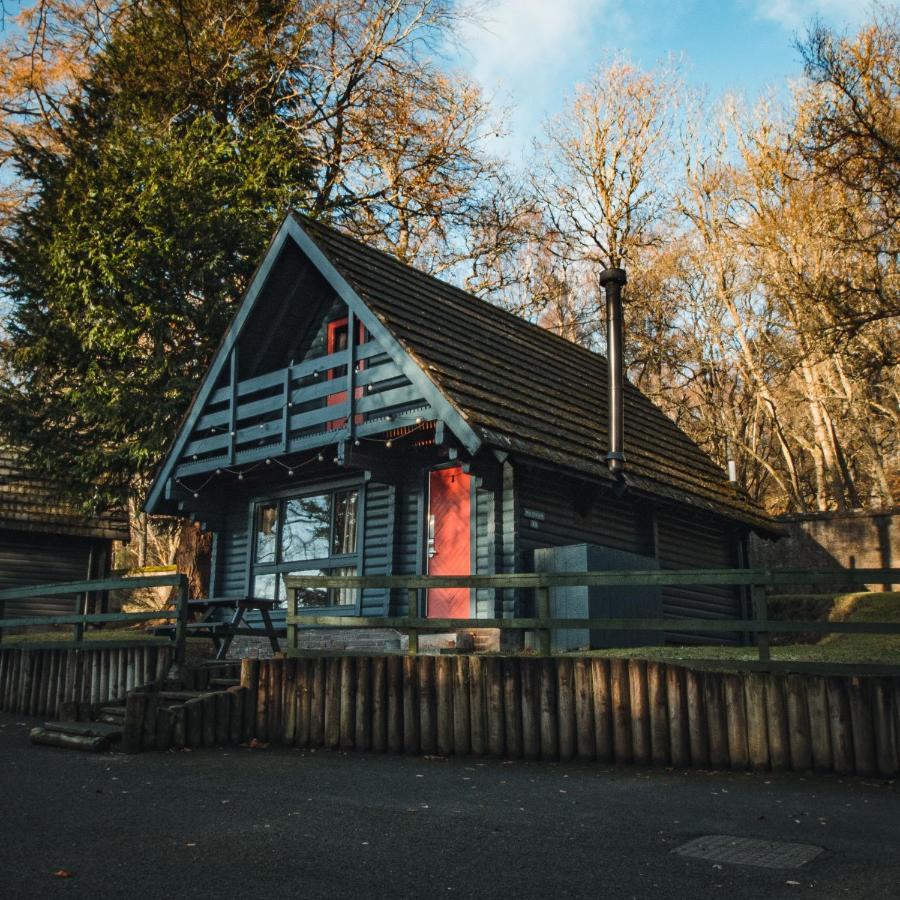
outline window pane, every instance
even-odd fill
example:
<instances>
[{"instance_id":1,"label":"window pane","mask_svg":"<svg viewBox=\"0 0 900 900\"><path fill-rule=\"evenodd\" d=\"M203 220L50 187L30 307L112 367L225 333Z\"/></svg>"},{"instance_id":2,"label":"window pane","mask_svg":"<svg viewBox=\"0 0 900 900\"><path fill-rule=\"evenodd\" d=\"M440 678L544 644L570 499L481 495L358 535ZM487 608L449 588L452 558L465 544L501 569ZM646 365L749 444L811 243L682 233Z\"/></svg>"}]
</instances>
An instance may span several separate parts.
<instances>
[{"instance_id":1,"label":"window pane","mask_svg":"<svg viewBox=\"0 0 900 900\"><path fill-rule=\"evenodd\" d=\"M337 492L334 496L334 530L332 538L332 555L353 554L357 553L357 524L358 490Z\"/></svg>"},{"instance_id":2,"label":"window pane","mask_svg":"<svg viewBox=\"0 0 900 900\"><path fill-rule=\"evenodd\" d=\"M330 508L330 495L325 494L289 500L286 504L282 534L282 561L289 561L328 558L329 554Z\"/></svg>"},{"instance_id":3,"label":"window pane","mask_svg":"<svg viewBox=\"0 0 900 900\"><path fill-rule=\"evenodd\" d=\"M297 609L310 608L324 608L338 606L354 606L356 601L356 589L351 588L334 590L310 586L296 589L297 603ZM290 572L291 575L309 575L313 576L336 575L356 575L356 566ZM286 589L282 583L283 595L287 595Z\"/></svg>"},{"instance_id":4,"label":"window pane","mask_svg":"<svg viewBox=\"0 0 900 900\"><path fill-rule=\"evenodd\" d=\"M274 574L256 575L253 584L253 597L260 599L276 599L276 591L278 587L278 577Z\"/></svg>"},{"instance_id":5,"label":"window pane","mask_svg":"<svg viewBox=\"0 0 900 900\"><path fill-rule=\"evenodd\" d=\"M277 501L257 505L256 514L256 561L262 563L274 563L276 559L276 550L278 507Z\"/></svg>"}]
</instances>

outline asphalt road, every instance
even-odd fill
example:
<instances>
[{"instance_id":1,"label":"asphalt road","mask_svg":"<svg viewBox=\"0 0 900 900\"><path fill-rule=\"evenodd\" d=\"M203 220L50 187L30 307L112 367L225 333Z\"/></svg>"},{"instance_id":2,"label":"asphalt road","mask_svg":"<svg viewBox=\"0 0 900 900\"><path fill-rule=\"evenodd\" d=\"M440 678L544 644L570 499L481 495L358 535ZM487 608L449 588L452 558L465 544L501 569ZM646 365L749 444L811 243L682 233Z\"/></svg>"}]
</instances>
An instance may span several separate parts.
<instances>
[{"instance_id":1,"label":"asphalt road","mask_svg":"<svg viewBox=\"0 0 900 900\"><path fill-rule=\"evenodd\" d=\"M596 766L348 755L281 748L215 750L138 755L95 755L30 746L24 720L0 713L0 897L179 898L183 897L374 898L380 897L665 898L900 898L900 804L896 787L868 780L606 768ZM670 851L704 833L817 844L827 852L799 870L776 870L687 859Z\"/></svg>"}]
</instances>

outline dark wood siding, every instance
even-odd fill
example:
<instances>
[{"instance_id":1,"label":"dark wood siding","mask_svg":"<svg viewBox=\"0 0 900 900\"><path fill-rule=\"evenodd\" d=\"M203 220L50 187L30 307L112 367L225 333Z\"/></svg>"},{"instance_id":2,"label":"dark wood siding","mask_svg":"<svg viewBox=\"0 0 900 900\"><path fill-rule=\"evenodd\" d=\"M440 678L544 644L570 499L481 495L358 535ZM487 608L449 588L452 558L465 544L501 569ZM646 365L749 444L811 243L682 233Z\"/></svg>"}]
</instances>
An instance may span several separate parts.
<instances>
[{"instance_id":1,"label":"dark wood siding","mask_svg":"<svg viewBox=\"0 0 900 900\"><path fill-rule=\"evenodd\" d=\"M475 515L474 570L475 574L496 574L497 550L495 536L495 501L494 490L489 488L477 488L475 492ZM476 590L475 616L479 618L489 618L495 616L495 591L488 589Z\"/></svg>"},{"instance_id":2,"label":"dark wood siding","mask_svg":"<svg viewBox=\"0 0 900 900\"><path fill-rule=\"evenodd\" d=\"M422 529L424 498L423 494L424 476L420 470L413 468L409 476L396 488L393 573L398 574L417 574L421 565L420 550L420 536ZM394 590L391 597L392 615L406 615L408 608L408 593L402 590Z\"/></svg>"},{"instance_id":3,"label":"dark wood siding","mask_svg":"<svg viewBox=\"0 0 900 900\"><path fill-rule=\"evenodd\" d=\"M92 547L94 551L94 565L90 575L97 577L103 576L111 542L66 536L8 531L0 531L0 589L50 583L82 580L89 576L89 567ZM11 617L42 615L62 615L74 612L75 597L38 598L18 601L6 601L4 615Z\"/></svg>"},{"instance_id":4,"label":"dark wood siding","mask_svg":"<svg viewBox=\"0 0 900 900\"><path fill-rule=\"evenodd\" d=\"M243 596L247 589L248 568L250 561L249 510L250 499L244 493L230 492L223 500L223 514L224 528L217 536L217 569L215 579L210 591L217 596Z\"/></svg>"},{"instance_id":5,"label":"dark wood siding","mask_svg":"<svg viewBox=\"0 0 900 900\"><path fill-rule=\"evenodd\" d=\"M393 545L392 534L394 526L396 488L390 485L370 483L366 488L365 495L362 574L371 575L381 575L390 574L393 562ZM388 591L383 589L371 589L363 591L361 609L363 615L386 615L388 611Z\"/></svg>"},{"instance_id":6,"label":"dark wood siding","mask_svg":"<svg viewBox=\"0 0 900 900\"><path fill-rule=\"evenodd\" d=\"M734 530L716 522L685 514L684 509L662 508L657 511L658 558L663 569L734 568L739 566L738 548L739 536ZM668 587L663 591L663 612L666 617L739 618L743 613L743 593L740 588L690 587ZM669 635L670 640L681 642L701 642L705 640L701 635ZM735 635L732 640L736 641L740 638Z\"/></svg>"}]
</instances>

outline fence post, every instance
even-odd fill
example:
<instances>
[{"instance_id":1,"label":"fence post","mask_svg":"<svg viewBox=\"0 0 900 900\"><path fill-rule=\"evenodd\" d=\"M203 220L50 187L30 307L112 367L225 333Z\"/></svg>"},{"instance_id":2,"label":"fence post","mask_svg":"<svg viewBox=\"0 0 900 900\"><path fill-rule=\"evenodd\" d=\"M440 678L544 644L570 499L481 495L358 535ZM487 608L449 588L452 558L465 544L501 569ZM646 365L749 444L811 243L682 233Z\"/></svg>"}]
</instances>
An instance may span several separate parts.
<instances>
[{"instance_id":1,"label":"fence post","mask_svg":"<svg viewBox=\"0 0 900 900\"><path fill-rule=\"evenodd\" d=\"M288 616L288 620L286 626L286 633L287 655L290 657L296 649L297 645L297 623L291 619L297 615L297 589L289 589L286 599L286 607Z\"/></svg>"},{"instance_id":2,"label":"fence post","mask_svg":"<svg viewBox=\"0 0 900 900\"><path fill-rule=\"evenodd\" d=\"M418 618L418 588L408 588L408 617L411 619ZM414 628L409 628L408 633L408 653L415 656L418 652L418 630Z\"/></svg>"},{"instance_id":3,"label":"fence post","mask_svg":"<svg viewBox=\"0 0 900 900\"><path fill-rule=\"evenodd\" d=\"M82 594L80 593L76 595L75 604L75 615L86 615L87 605L88 592L86 591ZM84 621L83 619L73 625L73 637L76 644L81 644L83 640L84 630Z\"/></svg>"},{"instance_id":4,"label":"fence post","mask_svg":"<svg viewBox=\"0 0 900 900\"><path fill-rule=\"evenodd\" d=\"M186 655L186 640L189 606L188 608L189 588L187 576L182 573L179 577L177 608L177 614L174 638L175 646L174 650L173 669L177 673L176 677L181 678L183 673Z\"/></svg>"},{"instance_id":5,"label":"fence post","mask_svg":"<svg viewBox=\"0 0 900 900\"><path fill-rule=\"evenodd\" d=\"M536 606L537 618L544 621L550 617L550 595L549 588L545 586L541 586L536 589ZM537 644L539 654L543 656L549 656L551 651L551 634L550 630L541 628L536 633Z\"/></svg>"},{"instance_id":6,"label":"fence post","mask_svg":"<svg viewBox=\"0 0 900 900\"><path fill-rule=\"evenodd\" d=\"M766 625L768 621L767 600L765 588L761 585L753 584L750 589L753 615L756 622ZM769 640L769 632L760 630L756 635L759 660L764 663L771 660Z\"/></svg>"}]
</instances>

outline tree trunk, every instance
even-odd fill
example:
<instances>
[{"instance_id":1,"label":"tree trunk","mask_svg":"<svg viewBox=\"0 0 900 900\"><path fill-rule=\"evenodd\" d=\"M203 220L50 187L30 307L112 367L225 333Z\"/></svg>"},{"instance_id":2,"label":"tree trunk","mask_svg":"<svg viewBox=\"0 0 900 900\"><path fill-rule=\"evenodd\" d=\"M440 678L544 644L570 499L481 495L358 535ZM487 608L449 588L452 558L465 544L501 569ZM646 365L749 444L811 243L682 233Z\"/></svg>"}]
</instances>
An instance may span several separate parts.
<instances>
[{"instance_id":1,"label":"tree trunk","mask_svg":"<svg viewBox=\"0 0 900 900\"><path fill-rule=\"evenodd\" d=\"M185 522L182 527L173 563L178 572L186 574L188 578L190 597L196 599L207 597L209 589L212 538L210 533L202 531L197 523ZM177 595L177 588L173 588L169 600L173 603Z\"/></svg>"}]
</instances>

